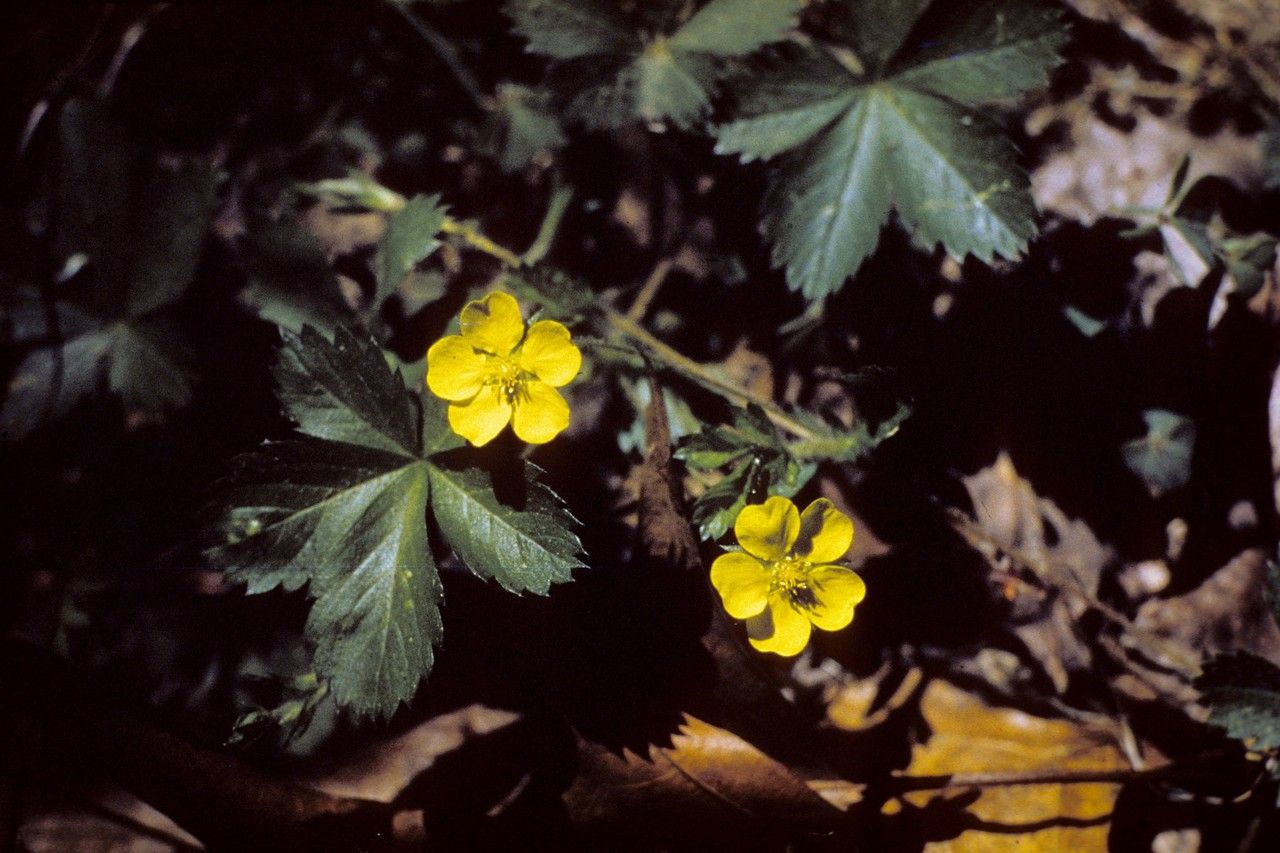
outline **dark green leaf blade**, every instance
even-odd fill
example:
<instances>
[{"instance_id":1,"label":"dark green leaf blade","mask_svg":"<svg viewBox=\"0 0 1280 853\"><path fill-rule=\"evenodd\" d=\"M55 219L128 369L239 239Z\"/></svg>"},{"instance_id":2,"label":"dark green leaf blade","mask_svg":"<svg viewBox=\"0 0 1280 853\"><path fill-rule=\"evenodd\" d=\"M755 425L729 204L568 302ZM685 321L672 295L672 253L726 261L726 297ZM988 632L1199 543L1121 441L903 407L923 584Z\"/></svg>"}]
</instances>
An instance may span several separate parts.
<instances>
[{"instance_id":1,"label":"dark green leaf blade","mask_svg":"<svg viewBox=\"0 0 1280 853\"><path fill-rule=\"evenodd\" d=\"M988 263L994 255L1016 257L1034 234L1035 207L1028 190L1028 179L1015 165L1015 148L996 130L988 126L983 116L942 100L905 89L877 88L876 100L882 104L884 141L897 209L904 219L918 229L919 238L930 244L941 243L950 255L960 257L970 253Z\"/></svg>"},{"instance_id":2,"label":"dark green leaf blade","mask_svg":"<svg viewBox=\"0 0 1280 853\"><path fill-rule=\"evenodd\" d=\"M824 134L789 156L772 179L766 199L763 228L773 243L773 263L786 266L789 285L814 300L836 291L874 249L890 210L891 186L886 167L889 156L884 111L878 98L860 96Z\"/></svg>"},{"instance_id":3,"label":"dark green leaf blade","mask_svg":"<svg viewBox=\"0 0 1280 853\"><path fill-rule=\"evenodd\" d=\"M141 201L140 219L128 286L127 313L128 317L139 317L178 300L189 286L200 258L209 221L213 212L218 174L206 164L192 163L174 168L157 168Z\"/></svg>"},{"instance_id":4,"label":"dark green leaf blade","mask_svg":"<svg viewBox=\"0 0 1280 853\"><path fill-rule=\"evenodd\" d=\"M780 40L794 24L801 5L799 0L712 0L697 11L669 40L673 48L722 56L733 56L747 54L767 44Z\"/></svg>"},{"instance_id":5,"label":"dark green leaf blade","mask_svg":"<svg viewBox=\"0 0 1280 853\"><path fill-rule=\"evenodd\" d=\"M440 205L440 194L426 196L418 195L408 201L403 209L391 216L386 233L379 246L375 264L377 283L374 303L380 304L395 292L407 273L433 253L440 244L437 238L445 219L446 208Z\"/></svg>"},{"instance_id":6,"label":"dark green leaf blade","mask_svg":"<svg viewBox=\"0 0 1280 853\"><path fill-rule=\"evenodd\" d=\"M1252 750L1265 751L1280 749L1280 669L1266 659L1244 652L1215 656L1205 663L1203 674L1196 680L1196 687L1203 692L1210 709L1209 722L1226 730L1228 735L1246 742Z\"/></svg>"},{"instance_id":7,"label":"dark green leaf blade","mask_svg":"<svg viewBox=\"0 0 1280 853\"><path fill-rule=\"evenodd\" d=\"M256 231L251 238L247 261L249 280L239 299L264 320L298 334L306 324L312 326L331 336L335 327L353 320L353 315L342 294L332 268L315 237L297 225L270 225Z\"/></svg>"},{"instance_id":8,"label":"dark green leaf blade","mask_svg":"<svg viewBox=\"0 0 1280 853\"><path fill-rule=\"evenodd\" d=\"M544 152L555 152L568 143L559 122L551 111L546 94L530 88L513 84L502 84L498 89L496 106L487 119L481 131L481 144L485 151L495 158L504 172L513 173L525 168Z\"/></svg>"},{"instance_id":9,"label":"dark green leaf blade","mask_svg":"<svg viewBox=\"0 0 1280 853\"><path fill-rule=\"evenodd\" d=\"M335 331L333 343L307 325L299 335L284 331L284 344L274 369L281 402L302 433L331 441L348 443L410 457L418 456L418 443L410 399L398 374L390 369L379 347L371 340L340 326Z\"/></svg>"},{"instance_id":10,"label":"dark green leaf blade","mask_svg":"<svg viewBox=\"0 0 1280 853\"><path fill-rule=\"evenodd\" d=\"M490 472L468 464L465 454L440 454L431 459L431 510L448 544L475 574L495 580L508 591L546 594L551 584L572 580L572 570L583 566L576 556L581 552L581 542L569 528L574 522L556 494L536 480L537 468L527 462L512 487L519 492L514 502L499 500Z\"/></svg>"},{"instance_id":11,"label":"dark green leaf blade","mask_svg":"<svg viewBox=\"0 0 1280 853\"><path fill-rule=\"evenodd\" d=\"M281 586L292 591L308 584L309 595L317 600L307 624L307 637L316 647L318 673L331 682L336 700L360 714L391 715L401 702L408 700L433 663L431 645L441 638L439 578L426 543L425 516L428 500L428 463L369 448L324 441L274 443L238 460L226 487L220 531L222 542L205 553L224 568L232 580L245 583L250 594Z\"/></svg>"},{"instance_id":12,"label":"dark green leaf blade","mask_svg":"<svg viewBox=\"0 0 1280 853\"><path fill-rule=\"evenodd\" d=\"M860 61L871 71L879 70L901 49L907 38L932 0L847 0L852 15L851 28L852 45Z\"/></svg>"},{"instance_id":13,"label":"dark green leaf blade","mask_svg":"<svg viewBox=\"0 0 1280 853\"><path fill-rule=\"evenodd\" d=\"M974 7L966 7L963 14L947 15L945 25L938 31L928 33L931 46L905 57L892 70L894 84L917 89L961 104L978 104L1017 97L1047 84L1049 72L1061 62L1059 51L1069 36L1056 9L1023 0L985 0Z\"/></svg>"},{"instance_id":14,"label":"dark green leaf blade","mask_svg":"<svg viewBox=\"0 0 1280 853\"><path fill-rule=\"evenodd\" d=\"M514 31L528 41L527 50L559 59L570 59L594 55L624 53L636 48L637 40L616 6L605 0L508 0L503 11L514 21Z\"/></svg>"},{"instance_id":15,"label":"dark green leaf blade","mask_svg":"<svg viewBox=\"0 0 1280 853\"><path fill-rule=\"evenodd\" d=\"M166 409L186 406L191 401L193 376L190 367L195 357L172 324L159 317L112 325L109 331L111 342L107 379L110 390L121 398L129 410L157 413Z\"/></svg>"},{"instance_id":16,"label":"dark green leaf blade","mask_svg":"<svg viewBox=\"0 0 1280 853\"><path fill-rule=\"evenodd\" d=\"M735 119L718 127L716 151L721 154L738 154L743 162L769 158L807 142L844 112L856 97L857 80L827 56L809 51L796 60L748 78L733 91L739 103Z\"/></svg>"}]
</instances>

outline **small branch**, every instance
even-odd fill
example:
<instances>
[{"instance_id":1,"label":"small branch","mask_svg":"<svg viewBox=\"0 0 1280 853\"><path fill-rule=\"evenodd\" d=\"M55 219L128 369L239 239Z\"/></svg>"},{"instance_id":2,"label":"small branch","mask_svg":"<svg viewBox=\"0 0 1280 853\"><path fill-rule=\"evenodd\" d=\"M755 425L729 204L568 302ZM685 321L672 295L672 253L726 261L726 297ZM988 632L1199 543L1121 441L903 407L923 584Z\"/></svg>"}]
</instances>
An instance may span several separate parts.
<instances>
[{"instance_id":1,"label":"small branch","mask_svg":"<svg viewBox=\"0 0 1280 853\"><path fill-rule=\"evenodd\" d=\"M640 289L625 316L629 319L637 323L642 321L650 305L666 279L674 263L673 258L668 256L658 262Z\"/></svg>"},{"instance_id":2,"label":"small branch","mask_svg":"<svg viewBox=\"0 0 1280 853\"><path fill-rule=\"evenodd\" d=\"M444 233L460 237L472 248L494 257L507 266L518 270L523 264L522 259L511 251L493 241L477 229L473 224L456 220L450 217L446 217L440 230Z\"/></svg>"},{"instance_id":3,"label":"small branch","mask_svg":"<svg viewBox=\"0 0 1280 853\"><path fill-rule=\"evenodd\" d=\"M543 259L550 249L562 220L574 193L573 185L559 183L553 192L536 237L520 259L525 266L534 266Z\"/></svg>"},{"instance_id":4,"label":"small branch","mask_svg":"<svg viewBox=\"0 0 1280 853\"><path fill-rule=\"evenodd\" d=\"M922 775L894 775L888 782L888 788L895 793L956 788L1025 786L1030 785L1057 785L1110 783L1121 784L1138 780L1165 778L1187 770L1186 765L1168 764L1157 768L1142 770L1086 771L1070 771L1050 770L1023 772ZM1218 754L1199 757L1204 760L1222 758Z\"/></svg>"},{"instance_id":5,"label":"small branch","mask_svg":"<svg viewBox=\"0 0 1280 853\"><path fill-rule=\"evenodd\" d=\"M773 422L799 438L814 439L819 438L811 429L790 416L771 400L722 378L705 366L684 355L659 339L637 322L609 307L603 307L603 312L606 319L615 329L633 340L649 353L654 360L684 375L695 382L738 405L754 404L759 406Z\"/></svg>"},{"instance_id":6,"label":"small branch","mask_svg":"<svg viewBox=\"0 0 1280 853\"><path fill-rule=\"evenodd\" d=\"M462 90L479 109L486 112L492 108L491 99L486 95L477 78L462 60L452 44L448 39L412 12L405 3L389 2L386 4L399 15L427 44L452 74Z\"/></svg>"}]
</instances>

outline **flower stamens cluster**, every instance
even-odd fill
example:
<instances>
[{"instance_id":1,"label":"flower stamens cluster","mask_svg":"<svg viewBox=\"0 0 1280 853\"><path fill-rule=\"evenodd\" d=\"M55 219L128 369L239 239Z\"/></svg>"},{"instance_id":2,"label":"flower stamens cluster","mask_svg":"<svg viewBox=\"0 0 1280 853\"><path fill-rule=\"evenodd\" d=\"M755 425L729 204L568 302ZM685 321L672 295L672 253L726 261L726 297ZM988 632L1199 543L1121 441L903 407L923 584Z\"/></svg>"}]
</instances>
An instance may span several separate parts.
<instances>
[{"instance_id":1,"label":"flower stamens cluster","mask_svg":"<svg viewBox=\"0 0 1280 853\"><path fill-rule=\"evenodd\" d=\"M840 630L851 622L855 608L865 595L865 584L850 568L833 563L847 552L854 535L852 522L827 499L814 500L801 514L789 499L773 496L761 504L744 507L735 522L735 535L743 550L724 553L711 566L711 580L731 617L746 620L749 640L756 649L787 656L797 654L807 645L813 627L829 631Z\"/></svg>"}]
</instances>

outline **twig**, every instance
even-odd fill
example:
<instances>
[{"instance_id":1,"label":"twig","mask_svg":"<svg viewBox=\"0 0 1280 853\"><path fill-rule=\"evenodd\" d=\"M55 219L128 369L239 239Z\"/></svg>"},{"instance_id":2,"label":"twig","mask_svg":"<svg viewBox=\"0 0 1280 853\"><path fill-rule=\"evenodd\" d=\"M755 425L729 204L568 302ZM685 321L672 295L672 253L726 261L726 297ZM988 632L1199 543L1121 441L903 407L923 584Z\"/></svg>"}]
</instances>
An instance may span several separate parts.
<instances>
[{"instance_id":1,"label":"twig","mask_svg":"<svg viewBox=\"0 0 1280 853\"><path fill-rule=\"evenodd\" d=\"M650 305L666 279L674 263L672 256L667 256L660 260L655 266L637 294L625 316L629 319L638 323L642 321Z\"/></svg>"},{"instance_id":2,"label":"twig","mask_svg":"<svg viewBox=\"0 0 1280 853\"><path fill-rule=\"evenodd\" d=\"M573 186L568 184L558 184L552 194L536 237L520 259L525 266L535 265L543 259L550 249L574 192Z\"/></svg>"},{"instance_id":3,"label":"twig","mask_svg":"<svg viewBox=\"0 0 1280 853\"><path fill-rule=\"evenodd\" d=\"M411 11L406 4L388 1L387 5L397 13L429 46L452 74L460 87L480 110L487 112L492 108L492 99L486 95L478 80L461 58L449 40Z\"/></svg>"},{"instance_id":4,"label":"twig","mask_svg":"<svg viewBox=\"0 0 1280 853\"><path fill-rule=\"evenodd\" d=\"M471 247L498 259L504 264L514 269L522 267L522 259L513 252L498 244L479 231L474 224L457 220L446 216L441 227L441 232L460 237Z\"/></svg>"},{"instance_id":5,"label":"twig","mask_svg":"<svg viewBox=\"0 0 1280 853\"><path fill-rule=\"evenodd\" d=\"M738 405L754 404L759 406L774 423L800 438L817 439L818 435L808 427L787 414L771 400L721 378L707 367L684 355L656 337L641 325L618 311L606 306L601 309L607 321L617 330L633 340L647 351L656 361L683 374L695 382Z\"/></svg>"},{"instance_id":6,"label":"twig","mask_svg":"<svg viewBox=\"0 0 1280 853\"><path fill-rule=\"evenodd\" d=\"M889 778L888 787L894 793L925 790L936 790L952 788L1003 787L1037 785L1056 785L1112 783L1121 784L1138 780L1166 778L1187 771L1187 763L1170 763L1156 768L1137 770L1130 769L1106 771L1087 770L1083 771L1046 770L1022 772L919 775L896 775ZM1191 764L1221 759L1221 754L1211 753L1192 759Z\"/></svg>"}]
</instances>

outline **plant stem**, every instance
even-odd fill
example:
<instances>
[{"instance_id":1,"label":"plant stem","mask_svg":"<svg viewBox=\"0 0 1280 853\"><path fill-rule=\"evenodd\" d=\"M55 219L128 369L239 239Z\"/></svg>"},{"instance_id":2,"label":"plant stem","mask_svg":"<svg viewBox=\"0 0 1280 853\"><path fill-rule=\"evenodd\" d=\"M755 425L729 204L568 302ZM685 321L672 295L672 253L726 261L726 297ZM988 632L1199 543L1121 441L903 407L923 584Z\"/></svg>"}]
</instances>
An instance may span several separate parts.
<instances>
[{"instance_id":1,"label":"plant stem","mask_svg":"<svg viewBox=\"0 0 1280 853\"><path fill-rule=\"evenodd\" d=\"M520 268L523 264L522 259L510 250L498 244L478 230L474 224L453 219L446 216L441 227L443 233L461 237L470 247L489 255L501 261L505 265L514 269Z\"/></svg>"},{"instance_id":2,"label":"plant stem","mask_svg":"<svg viewBox=\"0 0 1280 853\"><path fill-rule=\"evenodd\" d=\"M607 321L617 330L640 345L657 361L738 405L754 404L759 406L774 423L800 438L817 439L817 433L787 414L771 400L725 380L704 365L691 359L659 339L637 322L609 307L604 307L602 311Z\"/></svg>"},{"instance_id":3,"label":"plant stem","mask_svg":"<svg viewBox=\"0 0 1280 853\"><path fill-rule=\"evenodd\" d=\"M478 80L462 60L450 41L408 9L407 5L388 1L387 5L402 17L406 22L429 46L452 74L460 87L480 110L487 112L492 108L491 99L484 92Z\"/></svg>"},{"instance_id":4,"label":"plant stem","mask_svg":"<svg viewBox=\"0 0 1280 853\"><path fill-rule=\"evenodd\" d=\"M638 323L642 321L649 306L664 282L673 264L673 259L668 256L658 262L640 289L626 314L628 318Z\"/></svg>"},{"instance_id":5,"label":"plant stem","mask_svg":"<svg viewBox=\"0 0 1280 853\"><path fill-rule=\"evenodd\" d=\"M543 259L550 249L562 220L574 193L574 187L569 184L557 184L549 201L548 206L538 232L533 242L521 257L523 265L530 266L535 265Z\"/></svg>"}]
</instances>

